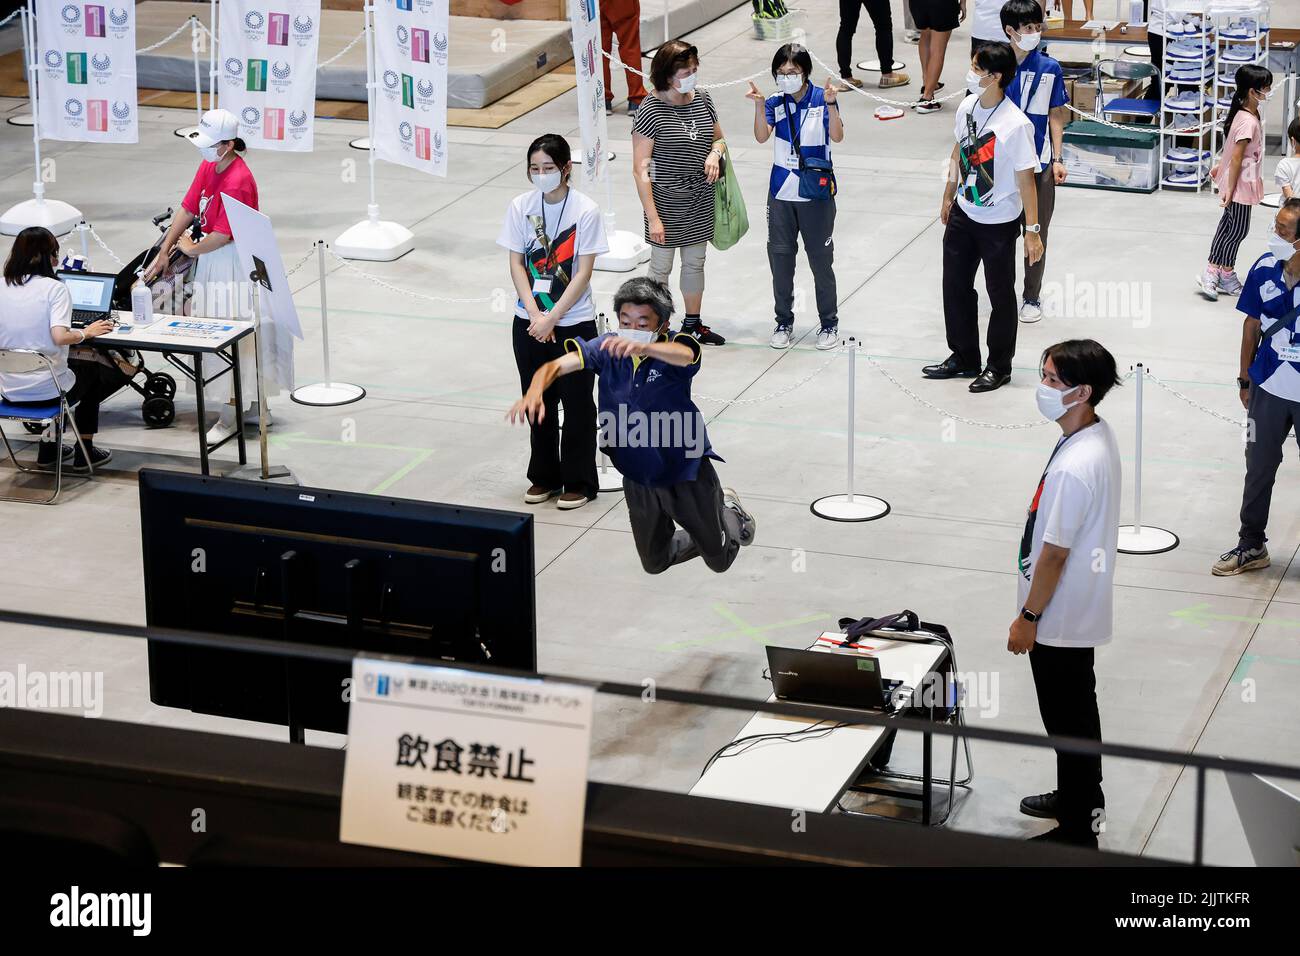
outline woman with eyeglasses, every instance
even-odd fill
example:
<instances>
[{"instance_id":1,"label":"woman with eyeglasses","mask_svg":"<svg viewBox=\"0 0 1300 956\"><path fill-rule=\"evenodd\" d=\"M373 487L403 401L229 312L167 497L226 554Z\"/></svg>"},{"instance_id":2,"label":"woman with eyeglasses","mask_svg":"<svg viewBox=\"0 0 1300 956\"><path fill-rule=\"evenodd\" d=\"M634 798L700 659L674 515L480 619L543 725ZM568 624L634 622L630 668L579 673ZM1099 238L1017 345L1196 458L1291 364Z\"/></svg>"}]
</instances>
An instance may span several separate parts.
<instances>
[{"instance_id":1,"label":"woman with eyeglasses","mask_svg":"<svg viewBox=\"0 0 1300 956\"><path fill-rule=\"evenodd\" d=\"M39 352L49 360L54 376L44 369L19 373L0 373L0 394L6 402L21 407L45 407L57 401L61 389L69 404L75 404L74 421L85 448L56 448L51 435L41 441L37 461L41 465L54 466L57 454L74 455L72 465L76 469L101 466L111 459L111 451L94 446L100 403L122 384L121 373L95 362L69 360L69 349L113 330L112 323L100 319L80 329L72 329L72 303L69 289L54 276L59 264L58 242L50 231L37 225L19 232L4 266L4 280L0 288L0 349L21 349Z\"/></svg>"}]
</instances>

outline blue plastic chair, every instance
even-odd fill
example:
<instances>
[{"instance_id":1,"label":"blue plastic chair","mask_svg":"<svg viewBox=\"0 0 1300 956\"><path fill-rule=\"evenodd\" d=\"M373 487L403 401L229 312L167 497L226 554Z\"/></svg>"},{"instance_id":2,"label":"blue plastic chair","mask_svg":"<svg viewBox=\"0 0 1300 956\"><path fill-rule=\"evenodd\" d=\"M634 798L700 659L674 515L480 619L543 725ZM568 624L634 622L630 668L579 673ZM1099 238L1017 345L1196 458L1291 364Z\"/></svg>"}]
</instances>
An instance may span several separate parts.
<instances>
[{"instance_id":1,"label":"blue plastic chair","mask_svg":"<svg viewBox=\"0 0 1300 956\"><path fill-rule=\"evenodd\" d=\"M1107 119L1113 114L1119 115L1156 117L1160 109L1160 102L1139 98L1117 98L1103 104L1103 78L1122 80L1135 80L1152 79L1157 76L1157 69L1151 64L1117 59L1099 61L1095 75L1097 114L1101 119Z\"/></svg>"},{"instance_id":2,"label":"blue plastic chair","mask_svg":"<svg viewBox=\"0 0 1300 956\"><path fill-rule=\"evenodd\" d=\"M49 498L41 500L20 496L0 496L0 500L31 503L54 504L61 493L63 466L63 447L62 440L65 422L70 426L88 470L87 479L93 477L93 467L72 417L73 408L59 384L52 364L47 356L37 351L22 349L0 349L0 373L18 374L46 372L59 397L42 406L15 405L0 398L0 421L18 421L25 424L38 425L47 430L52 425L54 429L55 456L54 467L55 482L53 491ZM43 472L44 469L25 466L18 459L1 426L0 437L16 468L23 473Z\"/></svg>"}]
</instances>

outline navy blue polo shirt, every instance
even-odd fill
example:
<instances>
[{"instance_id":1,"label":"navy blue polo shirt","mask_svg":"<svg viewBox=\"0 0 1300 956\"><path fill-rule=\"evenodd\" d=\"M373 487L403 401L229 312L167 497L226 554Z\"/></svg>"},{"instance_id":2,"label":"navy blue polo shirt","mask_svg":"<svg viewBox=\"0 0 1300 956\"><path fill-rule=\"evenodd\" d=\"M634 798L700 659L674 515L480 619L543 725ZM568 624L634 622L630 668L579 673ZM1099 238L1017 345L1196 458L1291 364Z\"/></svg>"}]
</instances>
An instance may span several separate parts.
<instances>
[{"instance_id":1,"label":"navy blue polo shirt","mask_svg":"<svg viewBox=\"0 0 1300 956\"><path fill-rule=\"evenodd\" d=\"M1261 344L1248 372L1250 378L1257 386L1276 396L1293 402L1300 401L1300 334L1297 330L1300 321L1293 320ZM1257 260L1248 272L1238 299L1237 310L1260 320L1265 331L1300 303L1300 284L1288 290L1283 275L1284 264L1267 252Z\"/></svg>"},{"instance_id":2,"label":"navy blue polo shirt","mask_svg":"<svg viewBox=\"0 0 1300 956\"><path fill-rule=\"evenodd\" d=\"M610 332L590 340L566 339L565 348L578 354L585 367L598 375L598 423L601 445L621 474L635 483L651 486L665 486L696 479L702 459L708 457L721 461L709 443L703 416L691 399L691 381L700 367L701 347L691 334L660 333L657 341L680 343L689 347L695 357L690 364L678 367L653 358L615 358L601 347L604 340L615 336Z\"/></svg>"}]
</instances>

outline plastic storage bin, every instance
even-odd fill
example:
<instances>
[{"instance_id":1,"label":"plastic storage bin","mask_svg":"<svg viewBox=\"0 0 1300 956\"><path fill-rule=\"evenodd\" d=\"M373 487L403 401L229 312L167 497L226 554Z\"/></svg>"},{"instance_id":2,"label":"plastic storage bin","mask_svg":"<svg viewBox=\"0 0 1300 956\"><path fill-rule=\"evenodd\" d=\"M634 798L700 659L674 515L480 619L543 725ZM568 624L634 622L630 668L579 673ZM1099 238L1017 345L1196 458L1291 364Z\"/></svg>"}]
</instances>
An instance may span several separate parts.
<instances>
[{"instance_id":1,"label":"plastic storage bin","mask_svg":"<svg viewBox=\"0 0 1300 956\"><path fill-rule=\"evenodd\" d=\"M1153 128L1150 132L1114 128L1098 122L1083 120L1070 123L1063 132L1062 157L1068 172L1064 186L1107 189L1131 192L1154 192L1158 185L1159 169L1158 131Z\"/></svg>"}]
</instances>

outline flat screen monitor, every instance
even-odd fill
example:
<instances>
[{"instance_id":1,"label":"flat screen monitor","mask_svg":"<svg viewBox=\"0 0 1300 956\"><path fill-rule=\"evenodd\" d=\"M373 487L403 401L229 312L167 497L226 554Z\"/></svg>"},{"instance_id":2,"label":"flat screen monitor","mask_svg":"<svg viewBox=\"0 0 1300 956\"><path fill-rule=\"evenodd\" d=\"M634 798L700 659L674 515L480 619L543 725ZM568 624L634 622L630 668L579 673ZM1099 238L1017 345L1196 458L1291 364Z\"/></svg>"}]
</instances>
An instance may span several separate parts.
<instances>
[{"instance_id":1,"label":"flat screen monitor","mask_svg":"<svg viewBox=\"0 0 1300 956\"><path fill-rule=\"evenodd\" d=\"M271 639L506 668L536 672L533 524L529 514L148 469L139 476L147 625ZM210 714L343 733L347 725L346 682L352 673L348 664L149 641L150 698L156 704Z\"/></svg>"}]
</instances>

